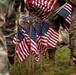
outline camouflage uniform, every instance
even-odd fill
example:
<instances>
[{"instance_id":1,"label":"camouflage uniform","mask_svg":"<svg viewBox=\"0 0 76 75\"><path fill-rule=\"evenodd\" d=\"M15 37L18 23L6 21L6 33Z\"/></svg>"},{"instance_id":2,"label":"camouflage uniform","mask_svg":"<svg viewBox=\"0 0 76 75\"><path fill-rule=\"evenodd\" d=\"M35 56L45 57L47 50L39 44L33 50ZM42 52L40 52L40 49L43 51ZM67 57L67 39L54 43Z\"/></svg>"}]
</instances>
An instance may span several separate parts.
<instances>
[{"instance_id":1,"label":"camouflage uniform","mask_svg":"<svg viewBox=\"0 0 76 75\"><path fill-rule=\"evenodd\" d=\"M73 58L73 60L76 64L76 8L74 7L73 6L73 11L72 20L72 24L71 24L69 33L70 39L70 44L71 54L71 58Z\"/></svg>"},{"instance_id":2,"label":"camouflage uniform","mask_svg":"<svg viewBox=\"0 0 76 75\"><path fill-rule=\"evenodd\" d=\"M8 58L7 49L5 37L2 31L2 27L5 25L3 25L5 22L5 16L7 12L8 6L8 0L0 0L0 75L9 75L9 71L8 62Z\"/></svg>"},{"instance_id":3,"label":"camouflage uniform","mask_svg":"<svg viewBox=\"0 0 76 75\"><path fill-rule=\"evenodd\" d=\"M12 41L15 34L15 30L16 24L15 26L16 16L16 12L19 6L20 2L20 0L15 0L15 2L12 0L9 1L9 6L8 10L9 10L8 14L6 15L6 19L3 29L4 34L6 37L6 41L8 53L9 62L12 64L14 64L14 51L15 49L13 45L12 46Z\"/></svg>"},{"instance_id":4,"label":"camouflage uniform","mask_svg":"<svg viewBox=\"0 0 76 75\"><path fill-rule=\"evenodd\" d=\"M54 12L52 12L48 19L51 25L53 25L54 28L58 31L60 26L59 23L59 19L55 18L55 16L52 16L55 14L55 10L57 10L60 6L64 4L64 1L62 0L63 1L59 0L58 1L55 7ZM57 48L58 47L53 48L49 46L48 49L49 60L49 64L52 64L50 65L55 64L55 56ZM51 17L50 18L50 16L51 16Z\"/></svg>"}]
</instances>

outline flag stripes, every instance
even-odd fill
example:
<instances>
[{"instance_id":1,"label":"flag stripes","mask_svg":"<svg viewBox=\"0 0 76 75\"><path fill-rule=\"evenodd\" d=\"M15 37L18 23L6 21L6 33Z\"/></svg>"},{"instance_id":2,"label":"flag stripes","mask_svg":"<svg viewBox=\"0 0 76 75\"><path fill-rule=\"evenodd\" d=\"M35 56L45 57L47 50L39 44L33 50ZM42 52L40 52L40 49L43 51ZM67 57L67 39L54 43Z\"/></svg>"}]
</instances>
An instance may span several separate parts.
<instances>
[{"instance_id":1,"label":"flag stripes","mask_svg":"<svg viewBox=\"0 0 76 75\"><path fill-rule=\"evenodd\" d=\"M31 39L30 45L30 49L33 56L35 57L36 61L40 60L39 59L39 52L37 46L37 44L32 40Z\"/></svg>"},{"instance_id":2,"label":"flag stripes","mask_svg":"<svg viewBox=\"0 0 76 75\"><path fill-rule=\"evenodd\" d=\"M33 14L34 14L40 18L43 19L44 17L43 16L47 17L49 15L47 14L51 14L49 13L54 9L55 3L56 5L57 0L26 0L25 2L26 6L28 4L28 10L31 12L29 9L29 8L33 9L32 8L35 10L32 10ZM33 11L37 10L36 11L36 12ZM29 3L27 3L27 2L28 2Z\"/></svg>"},{"instance_id":3,"label":"flag stripes","mask_svg":"<svg viewBox=\"0 0 76 75\"><path fill-rule=\"evenodd\" d=\"M46 56L46 54L48 47L49 44L51 47L55 47L58 40L59 35L57 31L52 28L48 23L44 22L42 23L42 27L40 26L41 24L38 24L38 27L37 24L36 25L37 27L36 30L33 26L32 28L32 32L30 37L29 34L30 30L28 31L30 25L26 25L26 29L23 29L20 25L20 28L18 29L20 29L18 33L18 35L19 33L18 38L16 34L13 39L13 43L15 46L16 47L17 46L16 50L16 54L17 54L19 58L19 62L23 62L21 61L25 60L25 58L29 56L31 53L33 55L37 62L39 59L39 52L41 52L45 58ZM39 25L39 29L37 29L38 28ZM36 33L37 30L38 33ZM39 30L40 29L42 30Z\"/></svg>"},{"instance_id":4,"label":"flag stripes","mask_svg":"<svg viewBox=\"0 0 76 75\"><path fill-rule=\"evenodd\" d=\"M17 49L19 50L17 50L18 52L19 53L15 52L17 53L19 58L19 62L22 62L25 58L29 56L29 52L28 51L29 49L25 47L28 45L25 45L26 43L24 38L23 41L20 43L19 44Z\"/></svg>"},{"instance_id":5,"label":"flag stripes","mask_svg":"<svg viewBox=\"0 0 76 75\"><path fill-rule=\"evenodd\" d=\"M46 34L46 35L48 42L48 43L51 47L55 47L58 41L59 35L59 33L51 27L50 26Z\"/></svg>"},{"instance_id":6,"label":"flag stripes","mask_svg":"<svg viewBox=\"0 0 76 75\"><path fill-rule=\"evenodd\" d=\"M68 4L70 3L65 3L61 8L58 13L62 26L64 28L68 31L69 31L69 28L72 21L72 5Z\"/></svg>"},{"instance_id":7,"label":"flag stripes","mask_svg":"<svg viewBox=\"0 0 76 75\"><path fill-rule=\"evenodd\" d=\"M68 29L69 28L72 21L71 16L72 18L72 6L70 4L66 3L64 6L64 9L68 11L69 13L67 17L66 16L65 20L67 24Z\"/></svg>"},{"instance_id":8,"label":"flag stripes","mask_svg":"<svg viewBox=\"0 0 76 75\"><path fill-rule=\"evenodd\" d=\"M19 58L19 62L23 61L25 58L29 56L29 49L26 41L26 38L25 38L19 43L19 39L17 39L17 36L15 35L12 42L15 46L16 47L17 44L17 48L16 48L16 51L15 51ZM18 40L18 41L17 41Z\"/></svg>"},{"instance_id":9,"label":"flag stripes","mask_svg":"<svg viewBox=\"0 0 76 75\"><path fill-rule=\"evenodd\" d=\"M41 29L42 27L41 32L38 32L42 34L38 35L37 36L37 42L38 48L43 55L44 56L46 57L46 54L48 46L49 44L51 47L55 47L57 43L59 35L59 33L51 27L48 23L44 22L43 22L41 26L42 26ZM36 24L37 27L39 31L40 29L40 27L38 27L40 25L37 26L37 24Z\"/></svg>"}]
</instances>

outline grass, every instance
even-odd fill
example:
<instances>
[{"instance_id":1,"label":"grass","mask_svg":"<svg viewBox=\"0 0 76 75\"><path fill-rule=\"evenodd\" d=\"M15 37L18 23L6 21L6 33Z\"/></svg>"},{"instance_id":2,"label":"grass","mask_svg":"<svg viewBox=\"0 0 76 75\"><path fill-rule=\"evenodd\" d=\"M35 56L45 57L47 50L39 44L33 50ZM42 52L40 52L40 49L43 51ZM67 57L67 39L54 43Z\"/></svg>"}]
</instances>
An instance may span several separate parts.
<instances>
[{"instance_id":1,"label":"grass","mask_svg":"<svg viewBox=\"0 0 76 75\"><path fill-rule=\"evenodd\" d=\"M25 61L20 64L21 65L19 68L18 63L17 61L16 64L16 71L14 71L14 67L15 66L11 65L10 70L10 75L68 75L73 72L75 71L74 66L69 66L70 52L70 50L66 48L67 49L58 49L56 53L56 65L46 66L44 66L48 61L48 58L44 59L43 58L43 69L41 72L40 67L40 63L38 62L39 63L35 62L34 66L35 65L34 71L30 74L27 74L26 66L26 62Z\"/></svg>"}]
</instances>

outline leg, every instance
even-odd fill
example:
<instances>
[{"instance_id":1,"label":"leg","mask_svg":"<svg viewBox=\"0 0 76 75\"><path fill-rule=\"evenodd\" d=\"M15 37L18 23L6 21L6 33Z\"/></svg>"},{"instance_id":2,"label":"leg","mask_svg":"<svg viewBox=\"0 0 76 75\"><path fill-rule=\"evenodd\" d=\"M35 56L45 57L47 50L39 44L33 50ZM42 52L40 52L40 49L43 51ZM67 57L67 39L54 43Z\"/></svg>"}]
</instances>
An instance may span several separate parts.
<instances>
[{"instance_id":1,"label":"leg","mask_svg":"<svg viewBox=\"0 0 76 75\"><path fill-rule=\"evenodd\" d=\"M69 65L73 65L73 58L72 60L73 54L73 50L74 49L70 48L70 58Z\"/></svg>"},{"instance_id":2,"label":"leg","mask_svg":"<svg viewBox=\"0 0 76 75\"><path fill-rule=\"evenodd\" d=\"M8 53L8 57L10 64L14 64L14 53L15 55L14 49L15 51L13 44L12 46L12 41L15 34L15 20L16 20L15 16L16 16L15 12L16 11L12 12L10 16L6 18L6 20L4 28L4 35L6 36L6 40Z\"/></svg>"},{"instance_id":3,"label":"leg","mask_svg":"<svg viewBox=\"0 0 76 75\"><path fill-rule=\"evenodd\" d=\"M73 55L72 56L75 67L76 67L76 48L74 49L73 50Z\"/></svg>"},{"instance_id":4,"label":"leg","mask_svg":"<svg viewBox=\"0 0 76 75\"><path fill-rule=\"evenodd\" d=\"M0 75L9 75L9 65L8 58L6 45L6 41L3 34L1 30L0 31Z\"/></svg>"},{"instance_id":5,"label":"leg","mask_svg":"<svg viewBox=\"0 0 76 75\"><path fill-rule=\"evenodd\" d=\"M58 49L54 48L49 48L51 49L48 49L49 60L49 64L52 64L50 65L55 64L55 58L56 50Z\"/></svg>"}]
</instances>

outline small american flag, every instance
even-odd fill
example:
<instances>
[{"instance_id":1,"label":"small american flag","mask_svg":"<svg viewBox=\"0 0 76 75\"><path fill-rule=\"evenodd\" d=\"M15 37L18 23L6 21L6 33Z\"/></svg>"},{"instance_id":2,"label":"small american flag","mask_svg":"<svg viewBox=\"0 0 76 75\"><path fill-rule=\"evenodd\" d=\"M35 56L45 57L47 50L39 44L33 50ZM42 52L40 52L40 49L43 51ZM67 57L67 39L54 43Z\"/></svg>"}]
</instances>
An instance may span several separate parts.
<instances>
[{"instance_id":1,"label":"small american flag","mask_svg":"<svg viewBox=\"0 0 76 75\"><path fill-rule=\"evenodd\" d=\"M26 0L25 3L27 7L28 5L28 8L27 9L31 12L32 9L33 14L34 14L40 18L43 19L49 15L52 10L53 10L55 5L57 1L58 0ZM29 10L30 8L31 10Z\"/></svg>"},{"instance_id":2,"label":"small american flag","mask_svg":"<svg viewBox=\"0 0 76 75\"><path fill-rule=\"evenodd\" d=\"M48 45L50 45L52 47L56 47L57 41L58 43L59 35L59 34L55 29L50 26L46 34L46 36L48 40Z\"/></svg>"},{"instance_id":3,"label":"small american flag","mask_svg":"<svg viewBox=\"0 0 76 75\"><path fill-rule=\"evenodd\" d=\"M37 37L37 43L38 49L40 52L41 48L41 23L37 23L37 21L34 26L37 32L36 39Z\"/></svg>"},{"instance_id":4,"label":"small american flag","mask_svg":"<svg viewBox=\"0 0 76 75\"><path fill-rule=\"evenodd\" d=\"M38 48L43 55L44 56L46 57L46 54L48 46L49 44L51 47L55 47L58 41L59 33L47 23L46 22L42 22L40 25L40 23L36 23L35 26L36 29L38 34L37 36L37 40Z\"/></svg>"},{"instance_id":5,"label":"small american flag","mask_svg":"<svg viewBox=\"0 0 76 75\"><path fill-rule=\"evenodd\" d=\"M30 38L29 44L30 52L35 58L37 62L39 59L39 52L36 42L36 30L32 25L32 29L30 32L30 25L28 23L26 26L26 33ZM31 34L29 33L31 32Z\"/></svg>"},{"instance_id":6,"label":"small american flag","mask_svg":"<svg viewBox=\"0 0 76 75\"><path fill-rule=\"evenodd\" d=\"M50 0L46 1L48 0L43 0L40 4L40 10L41 8L40 12L38 9L39 13L37 15L41 18L43 19L49 15L52 10L53 10L55 5L57 1L58 0Z\"/></svg>"},{"instance_id":7,"label":"small american flag","mask_svg":"<svg viewBox=\"0 0 76 75\"><path fill-rule=\"evenodd\" d=\"M65 3L62 7L60 11L58 13L59 17L61 21L62 26L68 31L71 23L72 21L71 17L72 19L72 5L68 4L70 3Z\"/></svg>"},{"instance_id":8,"label":"small american flag","mask_svg":"<svg viewBox=\"0 0 76 75\"><path fill-rule=\"evenodd\" d=\"M47 46L48 48L47 41L47 37L45 37L45 34L48 28L46 27L45 26L45 25L48 26L45 22L41 23L37 23L36 22L35 27L37 31L37 43L39 51L44 55L42 56L46 56Z\"/></svg>"},{"instance_id":9,"label":"small american flag","mask_svg":"<svg viewBox=\"0 0 76 75\"><path fill-rule=\"evenodd\" d=\"M28 38L24 36L27 34L25 34L25 30L20 26L18 28L18 39L16 34L13 39L13 42L12 42L15 46L15 48L17 44L16 53L18 55L19 61L20 62L24 60L25 58L29 56L29 52L28 41L27 43Z\"/></svg>"},{"instance_id":10,"label":"small american flag","mask_svg":"<svg viewBox=\"0 0 76 75\"><path fill-rule=\"evenodd\" d=\"M41 43L42 49L41 50L42 54L46 57L46 53L48 48L48 43L47 39L46 34L48 30L50 25L48 23L44 22L42 22L42 30L41 39Z\"/></svg>"}]
</instances>

